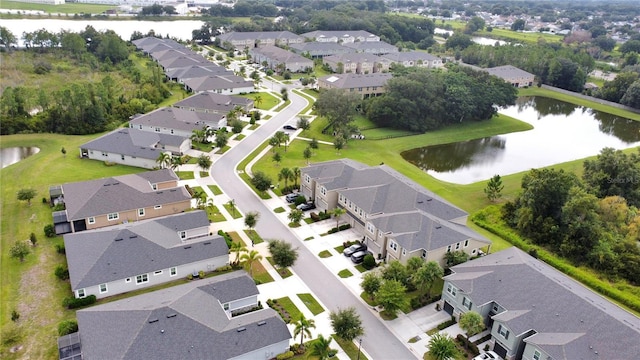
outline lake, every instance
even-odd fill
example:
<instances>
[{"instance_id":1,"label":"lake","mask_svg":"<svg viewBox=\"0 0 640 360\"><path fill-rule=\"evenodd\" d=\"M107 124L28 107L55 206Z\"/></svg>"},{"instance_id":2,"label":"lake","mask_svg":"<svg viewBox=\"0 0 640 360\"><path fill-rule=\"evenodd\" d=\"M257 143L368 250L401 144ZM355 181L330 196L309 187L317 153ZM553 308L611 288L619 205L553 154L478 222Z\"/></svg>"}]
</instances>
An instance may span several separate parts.
<instances>
[{"instance_id":1,"label":"lake","mask_svg":"<svg viewBox=\"0 0 640 360\"><path fill-rule=\"evenodd\" d=\"M403 158L412 163L436 178L450 183L467 184L488 179L497 174L502 176L528 170L596 155L605 147L620 149L640 146L640 122L627 119L549 98L537 97L520 97L515 105L499 111L501 113L533 125L533 130L490 137L462 142L413 149L402 153Z\"/></svg>"},{"instance_id":2,"label":"lake","mask_svg":"<svg viewBox=\"0 0 640 360\"><path fill-rule=\"evenodd\" d=\"M30 156L39 153L40 149L36 147L12 147L8 148L4 148L0 149L0 160L1 168L4 168L8 166L16 163Z\"/></svg>"}]
</instances>

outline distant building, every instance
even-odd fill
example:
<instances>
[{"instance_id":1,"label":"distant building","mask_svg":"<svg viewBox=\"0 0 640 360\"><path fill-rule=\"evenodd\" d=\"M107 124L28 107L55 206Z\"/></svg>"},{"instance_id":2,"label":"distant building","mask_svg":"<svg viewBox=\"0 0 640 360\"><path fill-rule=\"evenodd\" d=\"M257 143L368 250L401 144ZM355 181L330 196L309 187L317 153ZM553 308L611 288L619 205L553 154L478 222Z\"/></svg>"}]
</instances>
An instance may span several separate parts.
<instances>
[{"instance_id":1,"label":"distant building","mask_svg":"<svg viewBox=\"0 0 640 360\"><path fill-rule=\"evenodd\" d=\"M304 38L289 31L273 31L269 32L230 32L218 35L215 42L219 42L219 46L226 50L250 48L272 45L289 45L304 42Z\"/></svg>"},{"instance_id":2,"label":"distant building","mask_svg":"<svg viewBox=\"0 0 640 360\"><path fill-rule=\"evenodd\" d=\"M234 75L209 75L203 77L184 79L184 85L186 90L195 93L208 91L207 92L230 95L235 94L250 93L255 91L254 82L247 80L242 77Z\"/></svg>"},{"instance_id":3,"label":"distant building","mask_svg":"<svg viewBox=\"0 0 640 360\"><path fill-rule=\"evenodd\" d=\"M385 91L384 86L389 79L392 78L392 74L388 73L377 73L373 74L337 74L325 76L318 79L318 85L319 89L342 89L351 92L355 92L359 94L364 98L382 95Z\"/></svg>"},{"instance_id":4,"label":"distant building","mask_svg":"<svg viewBox=\"0 0 640 360\"><path fill-rule=\"evenodd\" d=\"M323 58L323 63L327 65L335 72L340 74L344 73L367 74L387 71L391 62L391 61L372 54L356 53L348 53L344 54L328 56Z\"/></svg>"},{"instance_id":5,"label":"distant building","mask_svg":"<svg viewBox=\"0 0 640 360\"><path fill-rule=\"evenodd\" d=\"M380 37L363 30L349 30L327 31L320 30L301 34L302 37L318 42L330 42L344 44L359 42L376 42L380 41Z\"/></svg>"},{"instance_id":6,"label":"distant building","mask_svg":"<svg viewBox=\"0 0 640 360\"><path fill-rule=\"evenodd\" d=\"M172 106L178 108L185 110L226 115L237 107L241 108L246 112L251 111L254 107L254 100L242 97L218 94L210 92L201 92L173 104Z\"/></svg>"},{"instance_id":7,"label":"distant building","mask_svg":"<svg viewBox=\"0 0 640 360\"><path fill-rule=\"evenodd\" d=\"M51 5L58 5L65 4L65 0L13 0L17 2L28 3L48 4Z\"/></svg>"},{"instance_id":8,"label":"distant building","mask_svg":"<svg viewBox=\"0 0 640 360\"><path fill-rule=\"evenodd\" d=\"M357 50L347 47L346 47L334 42L305 42L300 44L294 44L290 45L291 51L295 52L301 55L307 56L307 55L314 59L317 58L322 58L326 56L346 54L349 53L355 53Z\"/></svg>"},{"instance_id":9,"label":"distant building","mask_svg":"<svg viewBox=\"0 0 640 360\"><path fill-rule=\"evenodd\" d=\"M275 70L281 65L284 65L284 68L292 72L302 72L308 69L313 69L314 64L312 60L290 51L271 45L264 46L250 49L249 52L253 62L259 64L266 62L268 67Z\"/></svg>"},{"instance_id":10,"label":"distant building","mask_svg":"<svg viewBox=\"0 0 640 360\"><path fill-rule=\"evenodd\" d=\"M371 41L369 42L363 42L345 43L344 46L354 49L356 52L377 55L382 55L386 54L399 52L398 48L395 46L382 41Z\"/></svg>"},{"instance_id":11,"label":"distant building","mask_svg":"<svg viewBox=\"0 0 640 360\"><path fill-rule=\"evenodd\" d=\"M511 65L505 65L492 68L483 69L490 74L498 77L513 85L515 87L519 88L533 86L535 79L535 75L527 72Z\"/></svg>"},{"instance_id":12,"label":"distant building","mask_svg":"<svg viewBox=\"0 0 640 360\"><path fill-rule=\"evenodd\" d=\"M441 59L428 53L420 51L411 51L407 52L398 52L386 54L380 57L387 59L393 63L402 65L406 67L414 67L439 68L443 66L443 63Z\"/></svg>"}]
</instances>

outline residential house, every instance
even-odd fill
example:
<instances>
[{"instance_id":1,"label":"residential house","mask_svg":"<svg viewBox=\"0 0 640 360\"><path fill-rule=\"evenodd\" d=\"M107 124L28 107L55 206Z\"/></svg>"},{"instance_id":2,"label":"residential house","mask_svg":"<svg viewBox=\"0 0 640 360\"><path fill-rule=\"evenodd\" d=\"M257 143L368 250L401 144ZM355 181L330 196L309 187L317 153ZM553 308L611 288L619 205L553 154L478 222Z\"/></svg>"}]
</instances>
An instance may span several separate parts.
<instances>
[{"instance_id":1,"label":"residential house","mask_svg":"<svg viewBox=\"0 0 640 360\"><path fill-rule=\"evenodd\" d=\"M310 57L313 59L326 57L327 56L344 54L351 53L355 53L355 50L348 47L346 47L334 42L306 42L299 44L294 44L290 45L290 50L301 55Z\"/></svg>"},{"instance_id":2,"label":"residential house","mask_svg":"<svg viewBox=\"0 0 640 360\"><path fill-rule=\"evenodd\" d=\"M333 71L340 74L345 73L367 74L381 72L385 72L389 67L390 61L375 55L358 53L347 53L344 54L329 56L323 58L323 63L331 67Z\"/></svg>"},{"instance_id":3,"label":"residential house","mask_svg":"<svg viewBox=\"0 0 640 360\"><path fill-rule=\"evenodd\" d=\"M428 53L420 51L410 51L406 52L398 52L385 54L380 57L387 59L393 63L399 64L408 67L414 67L414 66L430 68L438 68L443 67L443 63L441 59Z\"/></svg>"},{"instance_id":4,"label":"residential house","mask_svg":"<svg viewBox=\"0 0 640 360\"><path fill-rule=\"evenodd\" d=\"M168 79L175 81L181 84L184 84L185 79L189 79L203 77L211 75L233 75L233 72L225 68L212 63L207 63L205 64L193 65L182 68L176 68L165 72Z\"/></svg>"},{"instance_id":5,"label":"residential house","mask_svg":"<svg viewBox=\"0 0 640 360\"><path fill-rule=\"evenodd\" d=\"M172 39L168 39L153 37L146 37L139 39L131 41L139 50L146 54L152 54L153 52L170 49L185 49L184 45L183 45Z\"/></svg>"},{"instance_id":6,"label":"residential house","mask_svg":"<svg viewBox=\"0 0 640 360\"><path fill-rule=\"evenodd\" d=\"M57 234L95 229L117 224L159 217L183 212L191 208L191 196L184 186L178 186L178 177L171 168L140 173L65 184L51 188L52 203L64 203L66 210L54 213L54 222Z\"/></svg>"},{"instance_id":7,"label":"residential house","mask_svg":"<svg viewBox=\"0 0 640 360\"><path fill-rule=\"evenodd\" d=\"M255 283L243 270L184 284L80 310L76 314L78 323L80 344L74 344L84 359L155 359L178 360L186 359L235 360L265 360L275 358L278 354L288 351L291 335L285 323L275 311L269 308L261 309L257 299L259 292ZM60 348L61 354L67 348Z\"/></svg>"},{"instance_id":8,"label":"residential house","mask_svg":"<svg viewBox=\"0 0 640 360\"><path fill-rule=\"evenodd\" d=\"M177 102L172 105L173 107L191 111L200 112L219 114L223 114L225 115L239 107L245 112L250 112L254 107L254 100L237 96L225 95L209 92L202 92L193 95L187 98Z\"/></svg>"},{"instance_id":9,"label":"residential house","mask_svg":"<svg viewBox=\"0 0 640 360\"><path fill-rule=\"evenodd\" d=\"M398 48L395 46L387 43L383 41L366 41L364 42L360 42L348 43L342 44L346 47L353 48L356 52L377 55L382 55L386 54L399 52Z\"/></svg>"},{"instance_id":10,"label":"residential house","mask_svg":"<svg viewBox=\"0 0 640 360\"><path fill-rule=\"evenodd\" d=\"M489 247L491 243L480 235L466 227L467 213L451 204L397 172L384 165L372 167L347 159L317 163L301 169L301 191L304 196L314 201L320 211L331 210L337 207L343 208L346 212L342 219L362 234L364 242L377 259L383 259L387 261L398 260L404 263L411 257L419 257L427 261L435 261L445 266L445 253L453 251L465 251L469 256L479 255L480 248Z\"/></svg>"},{"instance_id":11,"label":"residential house","mask_svg":"<svg viewBox=\"0 0 640 360\"><path fill-rule=\"evenodd\" d=\"M535 75L510 65L505 65L492 68L483 69L490 74L498 77L511 84L515 87L519 88L533 86L535 79Z\"/></svg>"},{"instance_id":12,"label":"residential house","mask_svg":"<svg viewBox=\"0 0 640 360\"><path fill-rule=\"evenodd\" d=\"M250 93L255 91L254 82L235 75L209 75L207 76L188 79L184 79L185 90L197 93L206 91L221 94L226 94L228 95L233 94Z\"/></svg>"},{"instance_id":13,"label":"residential house","mask_svg":"<svg viewBox=\"0 0 640 360\"><path fill-rule=\"evenodd\" d=\"M205 128L217 129L226 126L226 116L216 113L200 112L174 107L163 107L143 115L137 116L129 121L129 127L133 129L138 129L143 131L175 135L185 138L190 138L194 130L201 130Z\"/></svg>"},{"instance_id":14,"label":"residential house","mask_svg":"<svg viewBox=\"0 0 640 360\"><path fill-rule=\"evenodd\" d=\"M184 55L180 56L164 60L158 62L162 67L165 74L170 71L180 68L183 68L191 66L196 66L205 64L209 64L211 63L198 54L197 56L191 55L190 56Z\"/></svg>"},{"instance_id":15,"label":"residential house","mask_svg":"<svg viewBox=\"0 0 640 360\"><path fill-rule=\"evenodd\" d=\"M218 35L215 42L219 42L219 46L226 50L250 48L272 45L289 45L304 42L304 38L288 31L273 31L269 32L230 32Z\"/></svg>"},{"instance_id":16,"label":"residential house","mask_svg":"<svg viewBox=\"0 0 640 360\"><path fill-rule=\"evenodd\" d=\"M206 212L200 210L159 218L114 226L107 228L64 235L64 241L71 286L75 298L81 298L91 295L101 298L119 294L172 281L200 271L211 271L229 263L229 249L224 238L218 235L210 235L209 222Z\"/></svg>"},{"instance_id":17,"label":"residential house","mask_svg":"<svg viewBox=\"0 0 640 360\"><path fill-rule=\"evenodd\" d=\"M318 85L319 89L334 89L332 88L342 89L351 92L356 92L365 98L382 95L385 91L384 87L387 81L392 78L392 74L388 73L374 73L372 74L337 74L325 76L318 79Z\"/></svg>"},{"instance_id":18,"label":"residential house","mask_svg":"<svg viewBox=\"0 0 640 360\"><path fill-rule=\"evenodd\" d=\"M259 64L267 63L267 67L276 70L283 66L284 66L284 70L288 70L292 72L303 72L309 69L313 69L314 64L312 60L304 57L293 52L271 45L268 45L256 48L250 48L249 53L253 62Z\"/></svg>"},{"instance_id":19,"label":"residential house","mask_svg":"<svg viewBox=\"0 0 640 360\"><path fill-rule=\"evenodd\" d=\"M452 267L450 275L444 277L444 286L441 303L446 311L457 317L468 310L481 314L491 335L490 348L505 360L572 360L576 359L591 360L613 359L620 360L636 360L640 351L640 318L611 302L543 262L532 257L516 247L511 248Z\"/></svg>"},{"instance_id":20,"label":"residential house","mask_svg":"<svg viewBox=\"0 0 640 360\"><path fill-rule=\"evenodd\" d=\"M136 129L120 128L93 140L88 142L80 146L80 157L84 158L150 169L158 168L157 160L161 153L167 152L174 155L181 155L191 148L191 141L188 137L159 133L150 132Z\"/></svg>"},{"instance_id":21,"label":"residential house","mask_svg":"<svg viewBox=\"0 0 640 360\"><path fill-rule=\"evenodd\" d=\"M380 42L380 37L363 30L349 30L327 31L319 30L302 34L301 36L307 39L318 42L330 42L343 44L359 42Z\"/></svg>"}]
</instances>

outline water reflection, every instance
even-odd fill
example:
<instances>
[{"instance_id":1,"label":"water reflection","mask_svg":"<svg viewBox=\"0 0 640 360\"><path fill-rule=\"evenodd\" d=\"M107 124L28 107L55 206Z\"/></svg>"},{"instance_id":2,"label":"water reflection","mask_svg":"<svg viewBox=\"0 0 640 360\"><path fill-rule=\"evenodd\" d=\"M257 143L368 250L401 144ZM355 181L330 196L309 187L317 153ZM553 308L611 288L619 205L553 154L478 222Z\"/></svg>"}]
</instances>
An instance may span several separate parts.
<instances>
[{"instance_id":1,"label":"water reflection","mask_svg":"<svg viewBox=\"0 0 640 360\"><path fill-rule=\"evenodd\" d=\"M465 184L487 179L496 174L504 175L582 158L597 154L604 147L622 149L640 145L640 122L634 121L591 109L548 98L536 97L522 97L512 106L499 112L534 125L534 130L455 143L414 149L402 153L403 158L435 177L446 181Z\"/></svg>"},{"instance_id":2,"label":"water reflection","mask_svg":"<svg viewBox=\"0 0 640 360\"><path fill-rule=\"evenodd\" d=\"M11 147L9 148L4 148L0 149L0 158L1 168L4 168L39 152L41 150L36 147Z\"/></svg>"}]
</instances>

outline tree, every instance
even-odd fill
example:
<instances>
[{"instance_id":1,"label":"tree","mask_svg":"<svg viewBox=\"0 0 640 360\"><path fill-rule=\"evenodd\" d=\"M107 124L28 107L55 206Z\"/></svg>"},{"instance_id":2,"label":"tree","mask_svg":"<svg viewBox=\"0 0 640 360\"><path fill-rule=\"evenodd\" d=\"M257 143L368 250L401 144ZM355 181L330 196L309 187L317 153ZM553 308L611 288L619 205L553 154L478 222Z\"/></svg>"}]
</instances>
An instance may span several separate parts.
<instances>
[{"instance_id":1,"label":"tree","mask_svg":"<svg viewBox=\"0 0 640 360\"><path fill-rule=\"evenodd\" d=\"M33 246L35 247L37 243L37 238L35 234L35 233L31 232L33 233L30 233L30 241L32 245Z\"/></svg>"},{"instance_id":2,"label":"tree","mask_svg":"<svg viewBox=\"0 0 640 360\"><path fill-rule=\"evenodd\" d=\"M367 272L363 277L363 279L360 285L363 289L369 296L372 300L382 284L382 279L377 273L371 272Z\"/></svg>"},{"instance_id":3,"label":"tree","mask_svg":"<svg viewBox=\"0 0 640 360\"><path fill-rule=\"evenodd\" d=\"M182 157L178 156L173 156L171 159L171 161L170 166L172 170L174 170L178 169L179 166L183 165L183 161Z\"/></svg>"},{"instance_id":4,"label":"tree","mask_svg":"<svg viewBox=\"0 0 640 360\"><path fill-rule=\"evenodd\" d=\"M248 212L245 216L245 221L244 219L245 226L246 226L251 230L256 226L258 219L259 221L260 214L257 212Z\"/></svg>"},{"instance_id":5,"label":"tree","mask_svg":"<svg viewBox=\"0 0 640 360\"><path fill-rule=\"evenodd\" d=\"M352 121L357 113L357 109L362 101L359 95L354 92L350 92L340 89L330 89L321 92L314 106L320 116L326 117L330 125L336 133L344 132Z\"/></svg>"},{"instance_id":6,"label":"tree","mask_svg":"<svg viewBox=\"0 0 640 360\"><path fill-rule=\"evenodd\" d=\"M392 260L388 265L384 267L382 271L382 275L383 279L388 280L394 280L398 281L405 286L407 286L409 282L409 274L406 267L400 262L396 260Z\"/></svg>"},{"instance_id":7,"label":"tree","mask_svg":"<svg viewBox=\"0 0 640 360\"><path fill-rule=\"evenodd\" d=\"M503 190L504 186L501 179L500 175L496 174L489 180L486 187L484 191L488 199L492 202L496 201L497 199L501 197L501 191Z\"/></svg>"},{"instance_id":8,"label":"tree","mask_svg":"<svg viewBox=\"0 0 640 360\"><path fill-rule=\"evenodd\" d=\"M383 306L385 311L394 316L398 310L408 305L409 301L405 293L407 289L400 281L394 280L385 280L382 284L376 294L376 299L379 304Z\"/></svg>"},{"instance_id":9,"label":"tree","mask_svg":"<svg viewBox=\"0 0 640 360\"><path fill-rule=\"evenodd\" d=\"M512 31L521 31L525 29L526 22L522 19L517 19L512 23L511 28Z\"/></svg>"},{"instance_id":10,"label":"tree","mask_svg":"<svg viewBox=\"0 0 640 360\"><path fill-rule=\"evenodd\" d=\"M293 265L298 257L298 250L293 248L291 244L286 242L282 240L270 240L268 247L270 252L272 256L273 261L277 266L281 268L285 268Z\"/></svg>"},{"instance_id":11,"label":"tree","mask_svg":"<svg viewBox=\"0 0 640 360\"><path fill-rule=\"evenodd\" d=\"M309 148L311 148L313 150L317 150L319 146L318 141L316 138L312 138L309 144Z\"/></svg>"},{"instance_id":12,"label":"tree","mask_svg":"<svg viewBox=\"0 0 640 360\"><path fill-rule=\"evenodd\" d=\"M19 259L21 263L22 262L23 262L25 257L30 253L30 251L27 245L24 241L16 241L12 247L10 249L10 257Z\"/></svg>"},{"instance_id":13,"label":"tree","mask_svg":"<svg viewBox=\"0 0 640 360\"><path fill-rule=\"evenodd\" d=\"M4 46L8 52L12 52L13 46L17 44L17 39L13 33L7 28L3 26L0 26L0 44L4 45Z\"/></svg>"},{"instance_id":14,"label":"tree","mask_svg":"<svg viewBox=\"0 0 640 360\"><path fill-rule=\"evenodd\" d=\"M66 153L67 153L66 149L63 147L61 148L61 152L63 155L63 157L66 157Z\"/></svg>"},{"instance_id":15,"label":"tree","mask_svg":"<svg viewBox=\"0 0 640 360\"><path fill-rule=\"evenodd\" d=\"M288 93L287 89L283 87L280 91L282 98L283 101L287 101L288 99Z\"/></svg>"},{"instance_id":16,"label":"tree","mask_svg":"<svg viewBox=\"0 0 640 360\"><path fill-rule=\"evenodd\" d=\"M469 311L460 315L459 322L459 327L466 332L467 344L470 337L481 332L485 327L483 319L481 315L474 311Z\"/></svg>"},{"instance_id":17,"label":"tree","mask_svg":"<svg viewBox=\"0 0 640 360\"><path fill-rule=\"evenodd\" d=\"M204 171L208 171L212 164L212 162L210 158L207 154L203 154L198 157L198 163L197 161L199 168L200 168Z\"/></svg>"},{"instance_id":18,"label":"tree","mask_svg":"<svg viewBox=\"0 0 640 360\"><path fill-rule=\"evenodd\" d=\"M346 145L346 141L343 136L338 135L340 136L336 136L334 140L334 148L335 148L337 153L340 154L340 152L344 147Z\"/></svg>"},{"instance_id":19,"label":"tree","mask_svg":"<svg viewBox=\"0 0 640 360\"><path fill-rule=\"evenodd\" d=\"M303 152L303 156L306 161L307 165L309 165L309 159L310 159L312 155L312 151L311 151L310 147L306 147Z\"/></svg>"},{"instance_id":20,"label":"tree","mask_svg":"<svg viewBox=\"0 0 640 360\"><path fill-rule=\"evenodd\" d=\"M446 360L454 358L458 352L454 341L448 334L436 333L430 338L428 347L429 347L428 353L436 360Z\"/></svg>"},{"instance_id":21,"label":"tree","mask_svg":"<svg viewBox=\"0 0 640 360\"><path fill-rule=\"evenodd\" d=\"M304 216L304 212L302 210L298 209L294 209L289 213L288 218L291 222L298 225Z\"/></svg>"},{"instance_id":22,"label":"tree","mask_svg":"<svg viewBox=\"0 0 640 360\"><path fill-rule=\"evenodd\" d=\"M251 276L252 276L252 269L253 263L258 262L264 258L259 253L259 252L255 250L251 250L250 252L242 254L241 258L240 258L248 269Z\"/></svg>"},{"instance_id":23,"label":"tree","mask_svg":"<svg viewBox=\"0 0 640 360\"><path fill-rule=\"evenodd\" d=\"M340 217L346 213L346 211L345 209L340 207L335 207L331 212L331 213L336 220L336 227L337 229L339 225L339 221Z\"/></svg>"},{"instance_id":24,"label":"tree","mask_svg":"<svg viewBox=\"0 0 640 360\"><path fill-rule=\"evenodd\" d=\"M607 196L620 196L625 198L630 206L640 207L640 187L638 184L640 177L640 150L636 153L627 154L621 151L610 148L603 148L595 160L586 160L583 164L584 170L583 179L589 187L599 198L603 198Z\"/></svg>"},{"instance_id":25,"label":"tree","mask_svg":"<svg viewBox=\"0 0 640 360\"><path fill-rule=\"evenodd\" d=\"M240 259L240 254L247 251L247 249L242 242L232 242L230 248L230 253L234 253L236 254L234 264L238 263Z\"/></svg>"},{"instance_id":26,"label":"tree","mask_svg":"<svg viewBox=\"0 0 640 360\"><path fill-rule=\"evenodd\" d=\"M311 339L311 333L310 329L316 327L314 319L306 319L301 313L300 319L295 322L294 335L294 339L300 333L300 345L303 346L303 341L305 336Z\"/></svg>"},{"instance_id":27,"label":"tree","mask_svg":"<svg viewBox=\"0 0 640 360\"><path fill-rule=\"evenodd\" d=\"M100 40L96 50L96 54L100 59L104 61L108 59L114 64L118 63L127 59L129 55L129 51L126 44L117 34L112 31L108 31L100 35Z\"/></svg>"},{"instance_id":28,"label":"tree","mask_svg":"<svg viewBox=\"0 0 640 360\"><path fill-rule=\"evenodd\" d=\"M161 167L159 168L164 169L170 166L172 158L172 155L168 152L161 152L156 160L156 163Z\"/></svg>"},{"instance_id":29,"label":"tree","mask_svg":"<svg viewBox=\"0 0 640 360\"><path fill-rule=\"evenodd\" d=\"M640 109L640 80L636 80L627 90L622 98L621 97L620 103L624 105L638 109Z\"/></svg>"},{"instance_id":30,"label":"tree","mask_svg":"<svg viewBox=\"0 0 640 360\"><path fill-rule=\"evenodd\" d=\"M35 189L29 188L23 188L25 189L20 189L17 194L17 200L23 201L27 201L29 207L31 204L31 200L36 196L37 192Z\"/></svg>"},{"instance_id":31,"label":"tree","mask_svg":"<svg viewBox=\"0 0 640 360\"><path fill-rule=\"evenodd\" d=\"M468 260L468 254L465 252L460 250L458 251L450 251L445 254L445 258L446 264L447 267L451 267L465 262Z\"/></svg>"},{"instance_id":32,"label":"tree","mask_svg":"<svg viewBox=\"0 0 640 360\"><path fill-rule=\"evenodd\" d=\"M310 123L307 117L305 116L300 116L297 122L297 128L304 130L308 130L310 127Z\"/></svg>"},{"instance_id":33,"label":"tree","mask_svg":"<svg viewBox=\"0 0 640 360\"><path fill-rule=\"evenodd\" d=\"M268 190L271 186L272 185L272 181L265 173L261 171L256 171L258 172L255 172L253 177L251 180L252 185L258 190L263 192Z\"/></svg>"},{"instance_id":34,"label":"tree","mask_svg":"<svg viewBox=\"0 0 640 360\"><path fill-rule=\"evenodd\" d=\"M293 177L293 173L290 168L285 167L283 168L282 168L278 174L278 181L284 181L284 186L286 189L289 179L290 181Z\"/></svg>"},{"instance_id":35,"label":"tree","mask_svg":"<svg viewBox=\"0 0 640 360\"><path fill-rule=\"evenodd\" d=\"M333 339L330 337L325 338L322 334L319 334L317 339L311 344L312 348L311 355L317 356L319 360L327 360L330 356L330 345Z\"/></svg>"},{"instance_id":36,"label":"tree","mask_svg":"<svg viewBox=\"0 0 640 360\"><path fill-rule=\"evenodd\" d=\"M254 103L258 109L263 102L263 99L261 95L259 95L259 94L255 96L253 100L254 100Z\"/></svg>"},{"instance_id":37,"label":"tree","mask_svg":"<svg viewBox=\"0 0 640 360\"><path fill-rule=\"evenodd\" d=\"M279 152L275 152L272 157L272 162L273 160L276 164L276 166L280 166L279 165L282 160L282 157Z\"/></svg>"},{"instance_id":38,"label":"tree","mask_svg":"<svg viewBox=\"0 0 640 360\"><path fill-rule=\"evenodd\" d=\"M347 341L351 341L364 334L364 330L362 326L362 322L354 307L350 307L345 309L340 309L336 312L331 312L329 316L334 333L339 337Z\"/></svg>"},{"instance_id":39,"label":"tree","mask_svg":"<svg viewBox=\"0 0 640 360\"><path fill-rule=\"evenodd\" d=\"M464 31L465 34L471 34L477 31L481 31L484 29L485 25L485 21L481 18L477 16L475 16L470 19L465 28Z\"/></svg>"},{"instance_id":40,"label":"tree","mask_svg":"<svg viewBox=\"0 0 640 360\"><path fill-rule=\"evenodd\" d=\"M292 169L292 175L294 183L294 187L297 188L298 186L298 179L300 178L301 172L299 167L295 167L293 168Z\"/></svg>"},{"instance_id":41,"label":"tree","mask_svg":"<svg viewBox=\"0 0 640 360\"><path fill-rule=\"evenodd\" d=\"M438 263L434 261L429 261L412 273L411 280L417 289L426 289L425 297L430 298L430 292L433 285L436 280L440 278L444 275L444 271Z\"/></svg>"},{"instance_id":42,"label":"tree","mask_svg":"<svg viewBox=\"0 0 640 360\"><path fill-rule=\"evenodd\" d=\"M407 260L406 264L406 268L410 275L411 274L415 274L417 270L424 266L426 264L424 260L422 258L418 257L412 257Z\"/></svg>"},{"instance_id":43,"label":"tree","mask_svg":"<svg viewBox=\"0 0 640 360\"><path fill-rule=\"evenodd\" d=\"M216 133L215 146L221 149L225 147L227 145L228 141L228 134L225 129L225 132L221 129L219 129Z\"/></svg>"}]
</instances>

